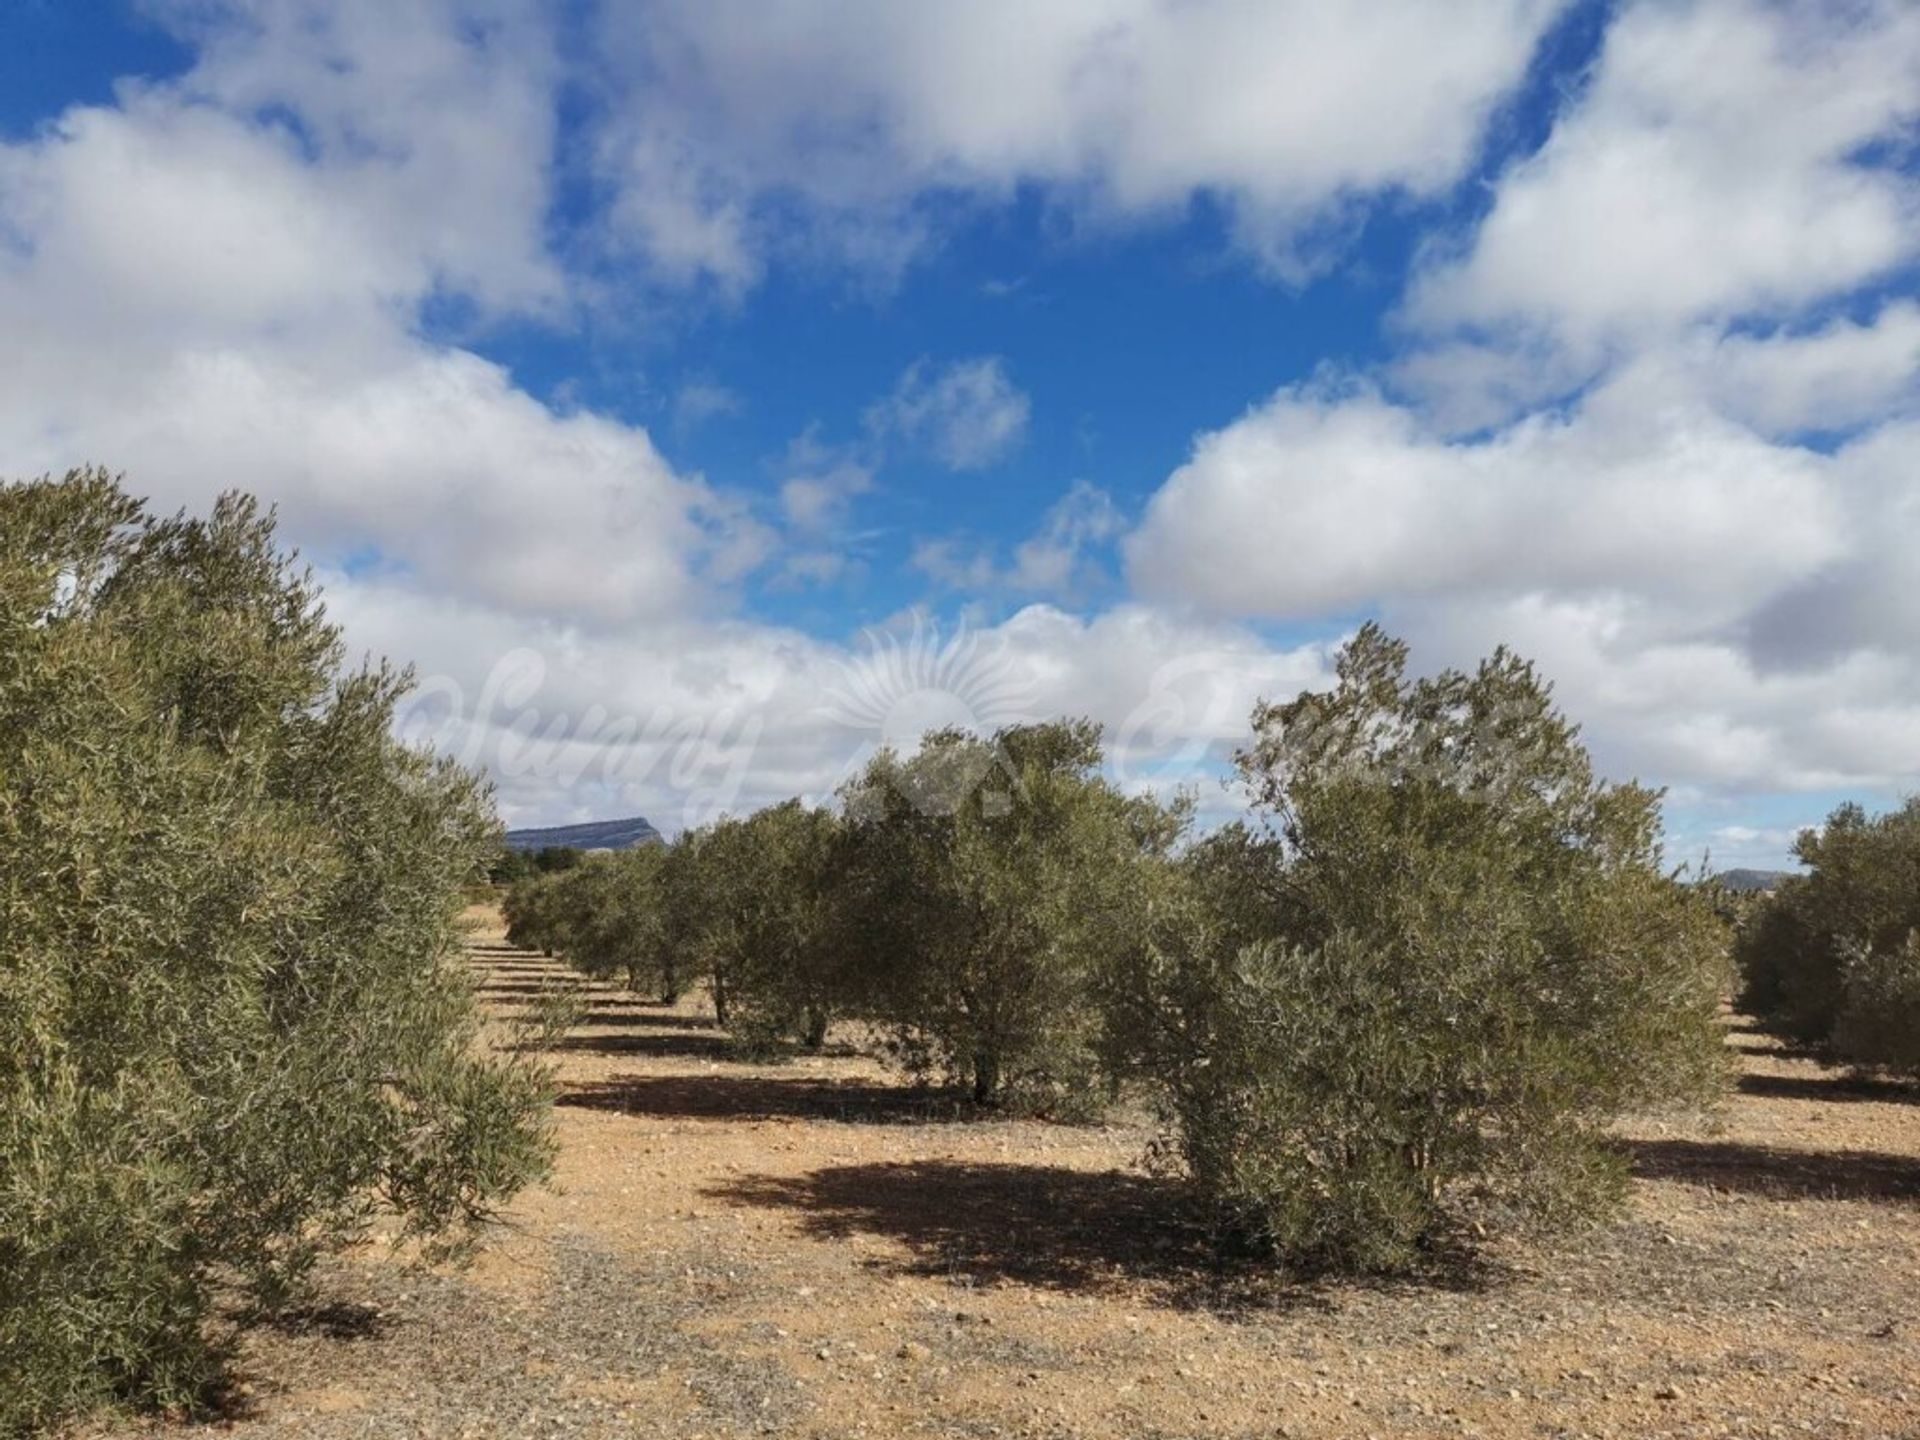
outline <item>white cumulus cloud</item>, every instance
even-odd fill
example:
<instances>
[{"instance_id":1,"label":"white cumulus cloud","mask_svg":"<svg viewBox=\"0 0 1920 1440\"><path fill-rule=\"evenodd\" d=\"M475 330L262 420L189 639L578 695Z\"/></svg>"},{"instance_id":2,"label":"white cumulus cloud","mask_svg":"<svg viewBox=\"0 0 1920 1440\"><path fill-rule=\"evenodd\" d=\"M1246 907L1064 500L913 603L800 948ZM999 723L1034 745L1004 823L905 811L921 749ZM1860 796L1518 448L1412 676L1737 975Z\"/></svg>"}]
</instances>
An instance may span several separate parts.
<instances>
[{"instance_id":1,"label":"white cumulus cloud","mask_svg":"<svg viewBox=\"0 0 1920 1440\"><path fill-rule=\"evenodd\" d=\"M1011 381L1001 358L988 356L937 365L925 358L907 367L890 396L872 409L868 420L880 435L895 435L921 447L947 468L958 471L984 468L1007 456L1023 440L1030 413L1029 397Z\"/></svg>"},{"instance_id":2,"label":"white cumulus cloud","mask_svg":"<svg viewBox=\"0 0 1920 1440\"><path fill-rule=\"evenodd\" d=\"M1410 318L1427 329L1460 324L1547 330L1579 349L1633 344L1696 321L1791 313L1823 296L1873 281L1920 254L1920 187L1908 169L1875 153L1875 145L1904 145L1920 113L1920 11L1903 0L1636 0L1613 21L1587 89L1556 122L1544 146L1500 177L1489 212L1457 256L1440 255L1412 292Z\"/></svg>"},{"instance_id":3,"label":"white cumulus cloud","mask_svg":"<svg viewBox=\"0 0 1920 1440\"><path fill-rule=\"evenodd\" d=\"M1483 435L1457 439L1366 388L1289 390L1196 443L1191 460L1168 478L1125 546L1133 581L1145 595L1226 615L1299 620L1370 612L1413 640L1421 663L1466 665L1503 642L1538 661L1609 771L1726 795L1850 787L1887 794L1920 783L1920 609L1911 580L1920 542L1920 487L1913 482L1914 422L1882 422L1833 452L1805 448L1750 428L1716 408L1712 391L1745 363L1768 367L1781 356L1735 353L1728 374L1663 357L1625 368L1569 412L1534 414ZM1739 391L1752 409L1796 420L1799 406L1763 385Z\"/></svg>"},{"instance_id":4,"label":"white cumulus cloud","mask_svg":"<svg viewBox=\"0 0 1920 1440\"><path fill-rule=\"evenodd\" d=\"M737 503L670 467L642 429L591 413L560 415L517 387L498 364L421 334L420 308L449 292L507 313L547 312L566 286L540 240L550 176L552 64L538 37L502 6L429 5L392 18L384 6L265 3L242 8L181 7L203 38L202 61L175 82L126 86L118 106L73 108L32 137L0 146L0 386L0 446L13 473L55 471L89 460L128 470L133 487L165 506L203 507L221 489L250 489L279 505L290 535L323 559L351 554L439 591L533 612L558 611L609 623L684 611L762 559L769 539Z\"/></svg>"},{"instance_id":5,"label":"white cumulus cloud","mask_svg":"<svg viewBox=\"0 0 1920 1440\"><path fill-rule=\"evenodd\" d=\"M1766 442L1687 397L1627 378L1596 394L1571 416L1536 414L1480 440L1452 441L1371 390L1290 389L1196 444L1191 459L1162 486L1126 547L1133 579L1147 594L1198 602L1223 612L1288 618L1351 612L1394 598L1442 599L1545 590L1576 594L1624 590L1718 613L1771 592L1785 578L1813 573L1844 550L1843 513L1819 455Z\"/></svg>"},{"instance_id":6,"label":"white cumulus cloud","mask_svg":"<svg viewBox=\"0 0 1920 1440\"><path fill-rule=\"evenodd\" d=\"M1562 0L1069 0L1042 5L996 0L965 5L897 4L887 0L712 0L692 6L668 1L606 7L602 41L611 113L598 153L603 173L620 194L614 226L649 250L671 277L706 276L735 291L754 282L772 248L821 255L861 269L895 273L936 234L942 210L1001 201L1022 184L1041 185L1090 220L1155 218L1209 195L1226 206L1238 244L1264 264L1296 279L1318 267L1357 199L1392 192L1438 194L1473 161L1488 115L1519 79Z\"/></svg>"}]
</instances>

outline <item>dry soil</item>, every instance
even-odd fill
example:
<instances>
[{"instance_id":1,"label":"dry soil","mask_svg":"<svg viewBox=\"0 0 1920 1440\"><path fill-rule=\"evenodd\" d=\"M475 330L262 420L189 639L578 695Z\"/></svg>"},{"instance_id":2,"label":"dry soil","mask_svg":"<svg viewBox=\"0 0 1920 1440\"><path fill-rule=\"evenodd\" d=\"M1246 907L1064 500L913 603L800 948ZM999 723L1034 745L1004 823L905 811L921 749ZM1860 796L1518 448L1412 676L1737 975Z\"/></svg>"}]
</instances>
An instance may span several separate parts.
<instances>
[{"instance_id":1,"label":"dry soil","mask_svg":"<svg viewBox=\"0 0 1920 1440\"><path fill-rule=\"evenodd\" d=\"M850 1053L772 1065L735 1063L698 1000L667 1008L603 987L560 1050L559 1164L552 1186L527 1194L472 1269L425 1273L374 1247L328 1269L321 1306L247 1342L235 1414L210 1425L252 1437L579 1435L891 1437L1920 1436L1920 1094L1849 1081L1730 1020L1740 1084L1718 1128L1645 1125L1628 1132L1638 1178L1623 1222L1564 1249L1499 1249L1476 1274L1422 1284L1294 1286L1219 1267L1170 1186L1139 1168L1147 1136L1139 1127L1080 1128L992 1119L903 1087L872 1060ZM505 947L494 916L478 915L470 957L486 1003L508 1014L558 971L553 962Z\"/></svg>"}]
</instances>

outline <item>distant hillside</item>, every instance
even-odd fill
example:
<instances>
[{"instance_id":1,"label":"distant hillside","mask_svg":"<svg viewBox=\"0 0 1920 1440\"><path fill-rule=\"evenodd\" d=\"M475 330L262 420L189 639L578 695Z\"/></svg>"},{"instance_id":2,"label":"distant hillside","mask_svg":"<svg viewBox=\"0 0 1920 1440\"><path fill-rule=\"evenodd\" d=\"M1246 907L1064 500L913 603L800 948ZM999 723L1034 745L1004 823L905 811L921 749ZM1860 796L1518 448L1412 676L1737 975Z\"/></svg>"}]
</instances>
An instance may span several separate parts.
<instances>
[{"instance_id":1,"label":"distant hillside","mask_svg":"<svg viewBox=\"0 0 1920 1440\"><path fill-rule=\"evenodd\" d=\"M1791 872L1748 869L1732 869L1718 874L1714 878L1728 890L1738 892L1769 891L1777 889L1783 880L1788 879Z\"/></svg>"},{"instance_id":2,"label":"distant hillside","mask_svg":"<svg viewBox=\"0 0 1920 1440\"><path fill-rule=\"evenodd\" d=\"M647 844L661 843L662 836L649 821L640 816L624 819L592 822L556 827L509 830L505 836L507 848L516 851L535 851L549 847L565 847L586 850L624 850Z\"/></svg>"}]
</instances>

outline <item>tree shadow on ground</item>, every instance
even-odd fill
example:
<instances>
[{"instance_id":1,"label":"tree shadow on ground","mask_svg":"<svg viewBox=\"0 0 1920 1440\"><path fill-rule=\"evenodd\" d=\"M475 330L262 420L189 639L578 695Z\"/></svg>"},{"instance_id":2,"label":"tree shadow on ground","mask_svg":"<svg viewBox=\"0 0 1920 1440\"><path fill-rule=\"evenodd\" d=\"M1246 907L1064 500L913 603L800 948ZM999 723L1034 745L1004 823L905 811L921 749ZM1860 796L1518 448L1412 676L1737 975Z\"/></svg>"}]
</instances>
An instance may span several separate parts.
<instances>
[{"instance_id":1,"label":"tree shadow on ground","mask_svg":"<svg viewBox=\"0 0 1920 1440\"><path fill-rule=\"evenodd\" d=\"M379 1338L390 1332L391 1326L385 1313L377 1307L366 1303L334 1300L321 1301L271 1312L255 1317L256 1321L282 1333L292 1335L316 1334L335 1341L355 1341Z\"/></svg>"},{"instance_id":2,"label":"tree shadow on ground","mask_svg":"<svg viewBox=\"0 0 1920 1440\"><path fill-rule=\"evenodd\" d=\"M544 967L515 972L498 967L488 967L474 975L473 988L482 998L508 1003L523 995L538 995L558 988L578 992L595 1024L651 1025L666 1028L707 1029L718 1028L712 1014L679 1012L675 1003L618 989L608 983L555 967Z\"/></svg>"},{"instance_id":3,"label":"tree shadow on ground","mask_svg":"<svg viewBox=\"0 0 1920 1440\"><path fill-rule=\"evenodd\" d=\"M1743 1054L1783 1060L1797 1060L1823 1063L1820 1052L1803 1039L1765 1021L1747 1016L1726 1026L1729 1048Z\"/></svg>"},{"instance_id":4,"label":"tree shadow on ground","mask_svg":"<svg viewBox=\"0 0 1920 1440\"><path fill-rule=\"evenodd\" d=\"M1827 1060L1818 1049L1788 1037L1760 1032L1752 1036L1735 1038L1728 1042L1731 1049L1741 1054L1770 1060L1807 1062L1825 1067Z\"/></svg>"},{"instance_id":5,"label":"tree shadow on ground","mask_svg":"<svg viewBox=\"0 0 1920 1440\"><path fill-rule=\"evenodd\" d=\"M580 1024L584 1027L642 1027L713 1032L717 1030L716 1022L709 1016L679 1014L651 1009L649 1003L601 997L591 997Z\"/></svg>"},{"instance_id":6,"label":"tree shadow on ground","mask_svg":"<svg viewBox=\"0 0 1920 1440\"><path fill-rule=\"evenodd\" d=\"M1920 1159L1868 1151L1805 1151L1732 1142L1665 1139L1626 1142L1635 1176L1654 1181L1675 1181L1782 1200L1815 1199L1920 1200Z\"/></svg>"},{"instance_id":7,"label":"tree shadow on ground","mask_svg":"<svg viewBox=\"0 0 1920 1440\"><path fill-rule=\"evenodd\" d=\"M890 1267L897 1273L948 1278L972 1284L1010 1282L1066 1292L1147 1291L1154 1303L1222 1312L1307 1308L1331 1310L1334 1292L1344 1288L1481 1288L1492 1273L1470 1263L1449 1263L1413 1280L1363 1282L1301 1281L1266 1259L1225 1245L1209 1226L1184 1184L1123 1171L1091 1172L1037 1164L927 1160L836 1166L797 1176L745 1176L708 1187L706 1197L736 1206L797 1211L803 1234L831 1242L858 1233L891 1237L910 1249L911 1257Z\"/></svg>"},{"instance_id":8,"label":"tree shadow on ground","mask_svg":"<svg viewBox=\"0 0 1920 1440\"><path fill-rule=\"evenodd\" d=\"M886 1084L797 1077L790 1079L745 1075L704 1075L696 1076L626 1076L577 1086L558 1098L561 1105L653 1117L739 1120L806 1119L868 1124L976 1123L1005 1119L1000 1113L975 1106L957 1092Z\"/></svg>"},{"instance_id":9,"label":"tree shadow on ground","mask_svg":"<svg viewBox=\"0 0 1920 1440\"><path fill-rule=\"evenodd\" d=\"M1899 1104L1920 1104L1920 1086L1841 1072L1817 1076L1785 1076L1746 1074L1739 1079L1737 1088L1745 1094L1768 1098L1801 1099L1839 1103L1873 1102Z\"/></svg>"},{"instance_id":10,"label":"tree shadow on ground","mask_svg":"<svg viewBox=\"0 0 1920 1440\"><path fill-rule=\"evenodd\" d=\"M731 1041L718 1032L694 1033L591 1035L570 1034L552 1043L548 1050L631 1057L718 1059L727 1056ZM582 1023L590 1026L601 1022L590 1018Z\"/></svg>"},{"instance_id":11,"label":"tree shadow on ground","mask_svg":"<svg viewBox=\"0 0 1920 1440\"><path fill-rule=\"evenodd\" d=\"M562 972L555 972L546 978L498 979L483 977L475 980L474 989L484 997L504 999L514 996L542 994L555 989L574 989L589 983Z\"/></svg>"}]
</instances>

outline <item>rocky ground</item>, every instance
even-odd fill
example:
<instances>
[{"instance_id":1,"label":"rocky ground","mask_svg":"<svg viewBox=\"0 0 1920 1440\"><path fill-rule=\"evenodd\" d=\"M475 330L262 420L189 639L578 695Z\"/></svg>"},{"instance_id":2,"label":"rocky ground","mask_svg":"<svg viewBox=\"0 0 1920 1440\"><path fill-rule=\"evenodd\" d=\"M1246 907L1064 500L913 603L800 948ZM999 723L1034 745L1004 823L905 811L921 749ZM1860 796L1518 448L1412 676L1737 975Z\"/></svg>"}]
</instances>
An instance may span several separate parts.
<instances>
[{"instance_id":1,"label":"rocky ground","mask_svg":"<svg viewBox=\"0 0 1920 1440\"><path fill-rule=\"evenodd\" d=\"M321 1307L248 1343L234 1415L213 1424L254 1437L571 1435L1064 1437L1487 1436L1920 1436L1920 1094L1887 1086L1857 1086L1734 1023L1741 1083L1719 1129L1637 1128L1633 1204L1622 1224L1561 1251L1496 1253L1480 1273L1443 1284L1284 1286L1216 1268L1169 1187L1141 1172L1142 1131L983 1120L900 1088L872 1062L852 1054L770 1066L734 1063L697 1002L665 1009L604 989L557 1056L564 1085L556 1183L518 1203L510 1225L467 1272L421 1272L372 1250L330 1270ZM472 953L484 997L503 1011L523 1002L555 968L480 929Z\"/></svg>"}]
</instances>

